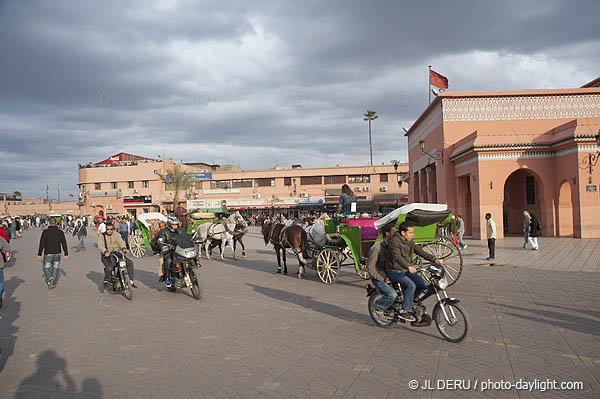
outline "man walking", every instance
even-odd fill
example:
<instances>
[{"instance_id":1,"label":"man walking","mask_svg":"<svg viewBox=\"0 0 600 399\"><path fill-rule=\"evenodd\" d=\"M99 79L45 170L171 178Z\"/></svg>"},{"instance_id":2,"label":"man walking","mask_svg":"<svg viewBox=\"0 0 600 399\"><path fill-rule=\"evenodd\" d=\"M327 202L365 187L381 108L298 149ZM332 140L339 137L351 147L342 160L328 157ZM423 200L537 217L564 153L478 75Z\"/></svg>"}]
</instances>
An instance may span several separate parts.
<instances>
[{"instance_id":1,"label":"man walking","mask_svg":"<svg viewBox=\"0 0 600 399\"><path fill-rule=\"evenodd\" d=\"M2 237L0 237L0 308L4 307L3 306L4 281L3 271L5 264L10 258L10 246L6 240Z\"/></svg>"},{"instance_id":2,"label":"man walking","mask_svg":"<svg viewBox=\"0 0 600 399\"><path fill-rule=\"evenodd\" d=\"M124 217L123 217L119 219L118 228L118 232L123 240L125 244L126 247L128 248L129 225Z\"/></svg>"},{"instance_id":3,"label":"man walking","mask_svg":"<svg viewBox=\"0 0 600 399\"><path fill-rule=\"evenodd\" d=\"M495 252L496 230L496 225L492 218L491 213L486 213L485 218L487 222L486 223L487 237L488 241L489 257L485 260L491 261L495 260Z\"/></svg>"},{"instance_id":4,"label":"man walking","mask_svg":"<svg viewBox=\"0 0 600 399\"><path fill-rule=\"evenodd\" d=\"M523 249L527 249L527 245L529 240L531 219L530 215L528 211L524 210L523 213L524 218L523 225L524 240Z\"/></svg>"},{"instance_id":5,"label":"man walking","mask_svg":"<svg viewBox=\"0 0 600 399\"><path fill-rule=\"evenodd\" d=\"M460 245L461 249L465 249L469 246L463 241L463 237L465 232L465 224L463 219L461 215L457 215L457 223L458 227L457 231L458 243Z\"/></svg>"},{"instance_id":6,"label":"man walking","mask_svg":"<svg viewBox=\"0 0 600 399\"><path fill-rule=\"evenodd\" d=\"M64 253L66 261L68 258L68 249L66 240L63 231L59 229L55 218L50 218L49 227L43 231L40 240L38 252L38 259L42 261L42 253L44 254L43 261L43 271L45 281L49 289L55 288L57 282L61 256L61 246Z\"/></svg>"},{"instance_id":7,"label":"man walking","mask_svg":"<svg viewBox=\"0 0 600 399\"><path fill-rule=\"evenodd\" d=\"M80 250L86 251L84 240L84 239L87 235L87 230L84 223L80 220L78 220L73 235L78 237L79 241L77 246L75 250L77 252L82 251Z\"/></svg>"}]
</instances>

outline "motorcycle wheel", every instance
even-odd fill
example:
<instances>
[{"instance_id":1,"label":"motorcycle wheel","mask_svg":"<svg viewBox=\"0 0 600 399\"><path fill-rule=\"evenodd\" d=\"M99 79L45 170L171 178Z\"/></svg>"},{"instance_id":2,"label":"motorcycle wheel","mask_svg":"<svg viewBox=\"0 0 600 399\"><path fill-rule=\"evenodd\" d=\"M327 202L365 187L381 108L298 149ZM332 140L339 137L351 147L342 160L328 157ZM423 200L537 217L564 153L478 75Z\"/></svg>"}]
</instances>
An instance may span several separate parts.
<instances>
[{"instance_id":1,"label":"motorcycle wheel","mask_svg":"<svg viewBox=\"0 0 600 399\"><path fill-rule=\"evenodd\" d=\"M193 297L197 300L201 299L201 294L202 294L198 280L193 270L189 270L189 276L191 281L191 285L190 286Z\"/></svg>"},{"instance_id":2,"label":"motorcycle wheel","mask_svg":"<svg viewBox=\"0 0 600 399\"><path fill-rule=\"evenodd\" d=\"M127 271L124 270L122 273L122 280L124 287L124 292L125 296L128 300L132 300L132 292L130 279L128 275Z\"/></svg>"},{"instance_id":3,"label":"motorcycle wheel","mask_svg":"<svg viewBox=\"0 0 600 399\"><path fill-rule=\"evenodd\" d=\"M368 307L369 313L372 319L377 326L385 328L390 327L393 323L395 317L389 317L379 318L375 312L375 303L382 295L378 292L369 297L368 303Z\"/></svg>"},{"instance_id":4,"label":"motorcycle wheel","mask_svg":"<svg viewBox=\"0 0 600 399\"><path fill-rule=\"evenodd\" d=\"M436 324L438 330L443 337L448 341L456 343L462 341L467 335L469 326L467 313L459 304L453 303L448 303L443 305L449 320L447 320L441 307L442 306L439 302L435 307L433 312L432 317Z\"/></svg>"}]
</instances>

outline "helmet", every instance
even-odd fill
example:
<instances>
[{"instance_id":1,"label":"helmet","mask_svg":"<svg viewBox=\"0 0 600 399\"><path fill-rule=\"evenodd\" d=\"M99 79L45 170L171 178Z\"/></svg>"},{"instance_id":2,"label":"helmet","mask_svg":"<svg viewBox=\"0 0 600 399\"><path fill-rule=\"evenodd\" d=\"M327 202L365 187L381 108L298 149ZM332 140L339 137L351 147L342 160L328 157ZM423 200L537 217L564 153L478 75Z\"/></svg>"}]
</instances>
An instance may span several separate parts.
<instances>
[{"instance_id":1,"label":"helmet","mask_svg":"<svg viewBox=\"0 0 600 399\"><path fill-rule=\"evenodd\" d=\"M169 216L167 220L167 226L169 230L173 231L177 230L177 229L179 225L179 221L176 217L172 216Z\"/></svg>"}]
</instances>

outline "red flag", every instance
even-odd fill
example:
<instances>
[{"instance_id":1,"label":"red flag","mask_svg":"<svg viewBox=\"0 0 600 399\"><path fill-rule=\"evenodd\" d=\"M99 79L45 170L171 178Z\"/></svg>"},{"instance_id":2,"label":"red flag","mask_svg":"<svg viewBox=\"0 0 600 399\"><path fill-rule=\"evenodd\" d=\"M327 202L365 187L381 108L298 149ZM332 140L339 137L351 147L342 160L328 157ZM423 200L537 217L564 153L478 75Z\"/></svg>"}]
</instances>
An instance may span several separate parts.
<instances>
[{"instance_id":1,"label":"red flag","mask_svg":"<svg viewBox=\"0 0 600 399\"><path fill-rule=\"evenodd\" d=\"M74 197L74 195L70 193L69 194L70 197Z\"/></svg>"},{"instance_id":2,"label":"red flag","mask_svg":"<svg viewBox=\"0 0 600 399\"><path fill-rule=\"evenodd\" d=\"M430 69L430 84L438 88L443 89L447 89L448 87L448 79L442 75Z\"/></svg>"}]
</instances>

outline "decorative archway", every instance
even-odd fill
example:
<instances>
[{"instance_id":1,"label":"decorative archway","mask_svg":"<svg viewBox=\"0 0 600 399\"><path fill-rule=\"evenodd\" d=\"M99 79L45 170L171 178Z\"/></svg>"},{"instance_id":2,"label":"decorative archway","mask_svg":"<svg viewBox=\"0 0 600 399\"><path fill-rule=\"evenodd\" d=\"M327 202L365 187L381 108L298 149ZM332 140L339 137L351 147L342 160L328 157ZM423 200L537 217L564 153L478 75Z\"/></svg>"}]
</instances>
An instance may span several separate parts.
<instances>
[{"instance_id":1,"label":"decorative archway","mask_svg":"<svg viewBox=\"0 0 600 399\"><path fill-rule=\"evenodd\" d=\"M504 234L523 234L523 217L522 213L525 209L535 214L539 217L543 217L542 210L544 210L543 186L540 178L531 170L522 168L514 171L506 178L504 185L503 210Z\"/></svg>"},{"instance_id":2,"label":"decorative archway","mask_svg":"<svg viewBox=\"0 0 600 399\"><path fill-rule=\"evenodd\" d=\"M557 224L558 230L557 232L559 236L565 237L574 235L573 213L571 184L566 180L561 183L559 190Z\"/></svg>"}]
</instances>

